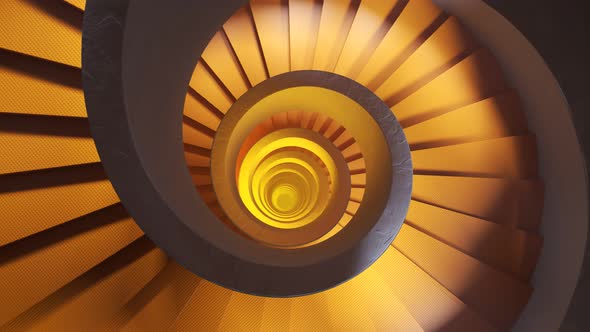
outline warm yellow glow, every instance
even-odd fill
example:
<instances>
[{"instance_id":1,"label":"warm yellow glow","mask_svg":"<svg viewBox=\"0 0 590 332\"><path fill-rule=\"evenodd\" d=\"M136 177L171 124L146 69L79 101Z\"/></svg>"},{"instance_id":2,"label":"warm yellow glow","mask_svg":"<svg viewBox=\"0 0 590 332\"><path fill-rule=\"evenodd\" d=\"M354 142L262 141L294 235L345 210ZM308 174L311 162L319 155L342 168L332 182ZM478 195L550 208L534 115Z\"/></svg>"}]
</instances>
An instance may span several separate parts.
<instances>
[{"instance_id":1,"label":"warm yellow glow","mask_svg":"<svg viewBox=\"0 0 590 332\"><path fill-rule=\"evenodd\" d=\"M273 133L266 137L254 146L246 156L242 164L242 168L240 172L244 172L249 174L253 173L251 167L255 166L254 160L260 160L265 156L276 150L286 147L301 147L311 152L318 157L326 166L331 180L335 186L338 185L338 180L335 175L337 172L336 166L330 155L318 144L307 138L293 136L278 138L290 132L301 133L298 129L297 131L286 131L288 132L278 131Z\"/></svg>"},{"instance_id":2,"label":"warm yellow glow","mask_svg":"<svg viewBox=\"0 0 590 332\"><path fill-rule=\"evenodd\" d=\"M270 225L280 228L294 228L302 226L312 221L310 220L303 221L302 219L308 215L311 209L315 207L312 203L318 200L319 183L313 180L313 176L306 168L298 164L295 163L286 165L284 170L281 165L268 172L268 180L264 174L262 181L257 181L255 186L251 190L258 207L267 218L260 218L260 220ZM272 203L272 193L276 187L287 186L296 191L301 200L301 204L297 210L287 213L278 211ZM326 193L326 185L322 185L324 196ZM283 223L289 223L287 226Z\"/></svg>"},{"instance_id":3,"label":"warm yellow glow","mask_svg":"<svg viewBox=\"0 0 590 332\"><path fill-rule=\"evenodd\" d=\"M291 212L301 205L302 197L302 193L296 188L292 187L287 184L283 184L274 188L271 193L271 202L274 207L281 212L287 213Z\"/></svg>"},{"instance_id":4,"label":"warm yellow glow","mask_svg":"<svg viewBox=\"0 0 590 332\"><path fill-rule=\"evenodd\" d=\"M253 188L258 188L258 194L254 196L262 202L265 207L273 212L276 217L275 219L285 222L290 222L298 219L306 208L310 206L312 191L318 192L318 183L312 180L313 175L306 170L308 169L303 169L297 164L291 165L283 165L275 168L272 175L266 176L261 185ZM272 202L272 194L278 187L287 187L295 191L300 198L301 205L298 205L299 209L288 213L279 211ZM317 199L317 195L313 198Z\"/></svg>"},{"instance_id":5,"label":"warm yellow glow","mask_svg":"<svg viewBox=\"0 0 590 332\"><path fill-rule=\"evenodd\" d=\"M289 128L273 132L264 137L251 147L241 164L237 179L240 198L247 209L259 220L274 227L291 229L304 226L316 220L323 212L331 198L330 188L339 187L339 181L336 175L338 170L332 157L322 146L314 142L308 130ZM290 196L294 210L287 212L274 204L280 196L283 202ZM281 186L282 197L278 192L273 196L272 191ZM292 190L288 196L285 192L287 185ZM303 149L306 153L294 149Z\"/></svg>"},{"instance_id":6,"label":"warm yellow glow","mask_svg":"<svg viewBox=\"0 0 590 332\"><path fill-rule=\"evenodd\" d=\"M306 113L317 113L333 119L348 131L357 143L355 149L363 155L366 173L354 175L354 181L360 181L367 187L363 200L370 201L374 208L359 208L353 219L374 219L386 199L389 188L382 185L391 174L389 166L387 147L381 131L369 114L358 104L347 97L331 90L315 87L295 87L276 92L264 98L248 110L235 109L227 113L219 128L215 144L212 150L212 171L214 188L218 196L223 196L224 200L220 201L230 220L248 234L261 234L264 230L257 227L255 222L250 221L245 212L249 210L243 203L239 191L241 176L237 180L235 167L242 144L257 126L287 107ZM308 142L300 142L299 139L284 138L284 141L274 143L277 149L286 145L295 146L307 146ZM334 187L333 192L347 196L345 200L337 204L344 210L349 203L350 188ZM325 161L328 169L338 170L338 172L329 172L330 176L339 175L342 169L348 171L346 164L333 168ZM259 160L275 148L270 145L254 159ZM343 152L336 150L331 157L343 158ZM256 164L244 159L243 163L246 168ZM314 127L309 132L327 140L313 131L320 129ZM342 213L336 217L335 223L341 219ZM345 180L333 181L334 186ZM314 154L322 154L321 150L314 150ZM352 181L349 174L345 181ZM347 193L341 193L342 189L347 189ZM328 142L333 148L333 144ZM243 181L248 181L246 177Z\"/></svg>"}]
</instances>

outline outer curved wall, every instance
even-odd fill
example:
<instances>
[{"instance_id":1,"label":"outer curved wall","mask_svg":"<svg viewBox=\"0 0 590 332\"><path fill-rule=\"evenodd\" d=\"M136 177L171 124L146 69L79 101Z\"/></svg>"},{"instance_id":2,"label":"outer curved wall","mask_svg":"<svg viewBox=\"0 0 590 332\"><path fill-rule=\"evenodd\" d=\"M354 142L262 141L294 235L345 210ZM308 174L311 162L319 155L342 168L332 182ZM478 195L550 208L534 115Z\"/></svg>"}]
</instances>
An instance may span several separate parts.
<instances>
[{"instance_id":1,"label":"outer curved wall","mask_svg":"<svg viewBox=\"0 0 590 332\"><path fill-rule=\"evenodd\" d=\"M533 280L535 291L514 330L519 331L557 331L560 327L575 289L584 257L588 228L588 200L586 167L568 103L557 81L542 58L524 36L501 15L480 0L435 0L441 7L459 18L497 57L512 85L520 92L531 131L536 134L539 152L540 172L545 184L545 204L541 231L544 237L544 247ZM527 17L524 11L515 18ZM542 7L536 1L529 6ZM545 22L538 20L533 24L541 25ZM511 1L503 7L511 8ZM488 1L497 3L502 1Z\"/></svg>"}]
</instances>

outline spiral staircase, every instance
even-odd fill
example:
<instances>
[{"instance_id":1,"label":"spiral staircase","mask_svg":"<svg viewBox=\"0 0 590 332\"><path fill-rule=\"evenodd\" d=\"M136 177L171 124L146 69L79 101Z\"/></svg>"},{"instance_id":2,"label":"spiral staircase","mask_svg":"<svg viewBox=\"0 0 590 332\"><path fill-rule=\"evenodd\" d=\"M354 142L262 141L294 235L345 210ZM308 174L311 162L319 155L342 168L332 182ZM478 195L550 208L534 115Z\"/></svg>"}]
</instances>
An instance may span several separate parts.
<instances>
[{"instance_id":1,"label":"spiral staircase","mask_svg":"<svg viewBox=\"0 0 590 332\"><path fill-rule=\"evenodd\" d=\"M289 297L243 293L201 278L177 262L146 236L126 210L104 170L89 125L82 86L81 49L84 1L4 0L0 5L0 290L0 331L72 331L95 330L163 331L508 331L519 317L533 290L530 282L544 241L539 233L543 207L543 182L539 176L535 135L528 130L518 91L511 87L492 53L477 42L459 21L428 0L290 0L254 0L234 13L211 38L194 70L185 99L182 120L184 155L195 189L220 224L247 239L287 252L324 245L384 209L388 172L378 161L390 166L379 147L387 145L373 122L327 109L350 109L321 88L293 90L298 101L263 90L298 77L314 79L318 72L354 82L381 100L404 130L396 136L411 149L411 201L392 243L372 265L352 279L327 290ZM275 97L272 111L247 119L246 99ZM280 143L294 136L300 139L294 143Z\"/></svg>"}]
</instances>

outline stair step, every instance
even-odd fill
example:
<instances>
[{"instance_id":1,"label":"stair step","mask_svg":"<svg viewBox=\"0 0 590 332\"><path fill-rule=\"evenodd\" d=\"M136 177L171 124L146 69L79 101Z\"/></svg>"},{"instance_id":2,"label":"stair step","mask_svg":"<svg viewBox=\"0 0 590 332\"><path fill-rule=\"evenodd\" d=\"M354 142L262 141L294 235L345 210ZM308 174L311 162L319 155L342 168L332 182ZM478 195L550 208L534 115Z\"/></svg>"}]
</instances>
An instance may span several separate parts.
<instances>
[{"instance_id":1,"label":"stair step","mask_svg":"<svg viewBox=\"0 0 590 332\"><path fill-rule=\"evenodd\" d=\"M390 106L397 119L404 128L415 124L496 95L506 90L506 83L503 76L502 71L494 57L487 49L480 49L427 83L406 98Z\"/></svg>"},{"instance_id":2,"label":"stair step","mask_svg":"<svg viewBox=\"0 0 590 332\"><path fill-rule=\"evenodd\" d=\"M411 152L414 174L466 176L534 179L538 177L537 165L536 143L534 136L514 136L434 148L415 151Z\"/></svg>"}]
</instances>

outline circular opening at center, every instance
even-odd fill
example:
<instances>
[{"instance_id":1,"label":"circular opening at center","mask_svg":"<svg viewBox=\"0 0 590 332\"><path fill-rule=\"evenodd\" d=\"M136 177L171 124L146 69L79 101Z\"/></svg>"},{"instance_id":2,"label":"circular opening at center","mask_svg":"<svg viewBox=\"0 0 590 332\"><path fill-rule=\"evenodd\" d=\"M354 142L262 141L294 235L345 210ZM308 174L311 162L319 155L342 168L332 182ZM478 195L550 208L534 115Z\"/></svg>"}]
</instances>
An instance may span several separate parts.
<instances>
[{"instance_id":1,"label":"circular opening at center","mask_svg":"<svg viewBox=\"0 0 590 332\"><path fill-rule=\"evenodd\" d=\"M294 253L307 247L320 255L309 259L317 261L330 257L352 245L377 224L390 222L382 219L387 201L391 199L392 162L390 158L395 154L384 134L393 135L400 131L395 128L396 122L389 122L392 112L373 95L370 103L362 99L356 100L350 91L357 92L356 86L351 90L353 81L342 81L344 85L332 87L333 81L326 87L316 85L317 76L325 73L315 71L308 81L307 72L290 73L294 81L282 76L270 83L257 86L238 99L224 116L218 127L213 141L210 155L211 183L217 197L224 197L218 202L224 213L224 222L228 222L242 234L255 242ZM292 182L291 177L298 180L299 184ZM373 117L373 113L380 113L378 118ZM377 238L386 233L376 233ZM333 76L337 81L344 78Z\"/></svg>"},{"instance_id":2,"label":"circular opening at center","mask_svg":"<svg viewBox=\"0 0 590 332\"><path fill-rule=\"evenodd\" d=\"M281 212L286 213L293 212L298 205L300 205L301 199L300 200L301 193L297 191L295 187L285 184L277 187L273 190L271 195L272 199L272 203L275 208Z\"/></svg>"}]
</instances>

